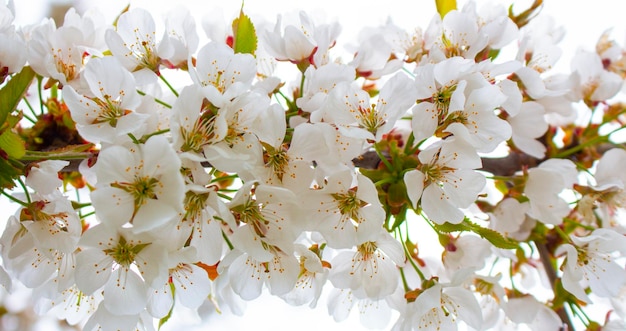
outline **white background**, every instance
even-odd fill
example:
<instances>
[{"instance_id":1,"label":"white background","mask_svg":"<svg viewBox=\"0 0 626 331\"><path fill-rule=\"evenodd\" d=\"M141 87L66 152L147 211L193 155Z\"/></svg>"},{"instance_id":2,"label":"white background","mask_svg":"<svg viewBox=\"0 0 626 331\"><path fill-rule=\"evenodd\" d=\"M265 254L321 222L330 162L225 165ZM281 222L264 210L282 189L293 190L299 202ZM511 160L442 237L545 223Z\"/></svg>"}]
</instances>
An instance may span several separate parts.
<instances>
[{"instance_id":1,"label":"white background","mask_svg":"<svg viewBox=\"0 0 626 331\"><path fill-rule=\"evenodd\" d=\"M390 17L397 25L411 30L417 27L426 28L432 16L436 14L434 0L413 0L409 1L387 0L377 1L369 0L353 1L331 0L309 0L305 1L285 0L264 1L256 0L248 0L245 4L245 12L251 16L255 22L267 21L274 22L277 14L303 10L317 14L325 13L328 20L337 20L343 25L343 31L338 41L338 48L349 42L354 42L360 28L382 24ZM315 311L305 307L291 307L276 298L264 296L259 299L249 303L245 318L235 317L225 313L220 316L213 314L202 329L219 330L266 330L279 331L286 330L359 330L363 328L358 321L358 313L356 309L348 321L336 324L326 312L325 303L323 298ZM557 68L566 69L570 58L577 46L592 50L601 32L613 27L613 34L618 42L622 43L625 28L623 19L626 8L626 2L619 0L572 1L565 0L545 0L543 13L554 17L559 25L563 25L567 32L562 45L565 52ZM195 1L149 0L130 1L132 6L147 8L153 11L157 20L170 8L180 4L192 9L199 27L201 18L208 14L217 15L221 12L227 23L238 14L241 5L240 1L220 0ZM32 24L40 21L41 16L45 14L48 1L42 0L15 0L17 15L17 24ZM121 0L98 1L94 0L80 0L75 3L80 11L95 6L111 21L128 2ZM172 330L191 329L182 325L195 319L181 316L180 320L173 320L162 329ZM0 217L5 218L15 210L15 206L9 206L5 198L0 198ZM512 1L476 1L480 6L487 3L509 5ZM531 1L515 1L515 8L526 8ZM458 0L460 8L466 1ZM56 4L68 1L56 0Z\"/></svg>"}]
</instances>

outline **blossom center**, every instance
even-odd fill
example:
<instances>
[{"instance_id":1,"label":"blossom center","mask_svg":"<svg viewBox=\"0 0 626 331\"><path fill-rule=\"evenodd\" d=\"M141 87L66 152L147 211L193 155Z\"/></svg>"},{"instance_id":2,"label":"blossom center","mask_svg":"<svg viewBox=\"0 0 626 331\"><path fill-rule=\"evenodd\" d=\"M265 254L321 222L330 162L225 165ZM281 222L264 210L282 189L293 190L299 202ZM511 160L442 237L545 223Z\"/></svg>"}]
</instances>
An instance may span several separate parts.
<instances>
[{"instance_id":1,"label":"blossom center","mask_svg":"<svg viewBox=\"0 0 626 331\"><path fill-rule=\"evenodd\" d=\"M247 202L241 205L234 207L232 211L234 212L236 218L241 221L253 227L256 234L263 238L267 235L268 229L269 221L263 216L259 206L257 205L255 200L249 199Z\"/></svg>"},{"instance_id":2,"label":"blossom center","mask_svg":"<svg viewBox=\"0 0 626 331\"><path fill-rule=\"evenodd\" d=\"M105 249L103 252L112 258L115 262L124 267L129 267L135 260L136 255L144 248L150 244L148 243L139 243L135 245L128 243L124 237L120 237L117 245L109 249Z\"/></svg>"},{"instance_id":3,"label":"blossom center","mask_svg":"<svg viewBox=\"0 0 626 331\"><path fill-rule=\"evenodd\" d=\"M270 145L263 143L264 148L265 146L264 158L265 166L271 169L274 174L282 181L286 169L289 162L289 157L285 148L283 147L275 148Z\"/></svg>"},{"instance_id":4,"label":"blossom center","mask_svg":"<svg viewBox=\"0 0 626 331\"><path fill-rule=\"evenodd\" d=\"M134 198L135 210L146 203L148 199L158 199L154 189L161 184L158 179L146 176L142 177L138 176L135 176L135 180L131 183L124 183L115 182L110 185L113 187L118 188L123 190L131 194Z\"/></svg>"},{"instance_id":5,"label":"blossom center","mask_svg":"<svg viewBox=\"0 0 626 331\"><path fill-rule=\"evenodd\" d=\"M35 201L28 206L28 208L22 209L20 216L20 221L28 221L43 222L48 224L48 230L52 236L60 232L68 232L68 226L69 222L68 219L69 215L65 212L59 212L55 214L50 214L42 210L49 203L46 201Z\"/></svg>"},{"instance_id":6,"label":"blossom center","mask_svg":"<svg viewBox=\"0 0 626 331\"><path fill-rule=\"evenodd\" d=\"M156 45L154 41L155 36L156 32L148 33L143 36L140 33L139 29L134 29L135 37L136 42L129 45L131 51L129 55L133 56L140 62L135 71L145 68L149 69L157 73L160 63L160 59L156 52Z\"/></svg>"},{"instance_id":7,"label":"blossom center","mask_svg":"<svg viewBox=\"0 0 626 331\"><path fill-rule=\"evenodd\" d=\"M346 215L353 219L358 219L358 213L359 209L367 205L367 203L359 199L356 195L356 190L352 189L343 194L339 193L332 194L332 197L336 200L338 207L342 215Z\"/></svg>"},{"instance_id":8,"label":"blossom center","mask_svg":"<svg viewBox=\"0 0 626 331\"><path fill-rule=\"evenodd\" d=\"M63 74L68 82L74 79L78 76L78 71L75 64L72 61L71 48L69 48L68 51L67 59L64 58L62 50L58 49L54 50L52 55L55 66L58 71Z\"/></svg>"},{"instance_id":9,"label":"blossom center","mask_svg":"<svg viewBox=\"0 0 626 331\"><path fill-rule=\"evenodd\" d=\"M361 126L370 132L375 134L378 128L385 124L385 120L380 116L376 110L376 105L372 103L371 107L363 107L359 106L357 110L358 112L356 116L357 120L360 122Z\"/></svg>"},{"instance_id":10,"label":"blossom center","mask_svg":"<svg viewBox=\"0 0 626 331\"><path fill-rule=\"evenodd\" d=\"M191 151L198 153L201 152L203 146L210 144L215 138L215 117L205 111L194 124L193 128L189 131L182 127L180 129L183 140L183 144L181 148L182 152Z\"/></svg>"},{"instance_id":11,"label":"blossom center","mask_svg":"<svg viewBox=\"0 0 626 331\"><path fill-rule=\"evenodd\" d=\"M93 122L93 124L108 123L112 127L116 127L119 119L132 111L126 110L121 107L121 99L113 100L110 95L105 94L103 97L105 99L100 99L94 98L93 100L100 109L98 116ZM123 92L120 93L123 95Z\"/></svg>"}]
</instances>

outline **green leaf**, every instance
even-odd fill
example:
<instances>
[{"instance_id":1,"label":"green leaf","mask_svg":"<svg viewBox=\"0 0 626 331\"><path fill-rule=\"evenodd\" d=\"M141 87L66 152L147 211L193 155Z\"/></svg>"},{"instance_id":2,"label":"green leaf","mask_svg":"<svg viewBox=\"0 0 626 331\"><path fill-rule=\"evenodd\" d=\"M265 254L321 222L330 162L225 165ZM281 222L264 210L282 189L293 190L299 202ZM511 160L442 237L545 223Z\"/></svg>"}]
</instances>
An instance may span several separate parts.
<instances>
[{"instance_id":1,"label":"green leaf","mask_svg":"<svg viewBox=\"0 0 626 331\"><path fill-rule=\"evenodd\" d=\"M26 151L25 144L21 137L14 132L10 130L5 130L0 136L0 149L4 151L10 157L16 159L20 159L25 155Z\"/></svg>"},{"instance_id":2,"label":"green leaf","mask_svg":"<svg viewBox=\"0 0 626 331\"><path fill-rule=\"evenodd\" d=\"M20 101L23 97L35 76L35 72L30 67L26 66L22 70L21 72L13 76L10 80L0 91L0 124L4 123L8 115L16 109Z\"/></svg>"},{"instance_id":3,"label":"green leaf","mask_svg":"<svg viewBox=\"0 0 626 331\"><path fill-rule=\"evenodd\" d=\"M475 223L476 228L472 230L480 236L488 241L495 246L499 248L506 249L516 249L518 246L518 242L509 238L504 237L503 235L496 231L488 228L481 227Z\"/></svg>"},{"instance_id":4,"label":"green leaf","mask_svg":"<svg viewBox=\"0 0 626 331\"><path fill-rule=\"evenodd\" d=\"M123 8L115 18L112 25L116 28L120 17L125 13L129 11L130 7L130 3Z\"/></svg>"},{"instance_id":5,"label":"green leaf","mask_svg":"<svg viewBox=\"0 0 626 331\"><path fill-rule=\"evenodd\" d=\"M468 231L476 234L485 239L498 248L507 249L514 249L518 248L518 242L512 239L504 237L503 235L498 232L488 228L485 228L477 224L470 221L466 218L464 221L458 224L445 223L440 225L434 224L436 230L443 233L460 232Z\"/></svg>"},{"instance_id":6,"label":"green leaf","mask_svg":"<svg viewBox=\"0 0 626 331\"><path fill-rule=\"evenodd\" d=\"M513 15L513 4L510 5L508 12L509 18L520 28L526 25L539 13L543 6L543 0L535 0L531 6L527 9L518 15Z\"/></svg>"},{"instance_id":7,"label":"green leaf","mask_svg":"<svg viewBox=\"0 0 626 331\"><path fill-rule=\"evenodd\" d=\"M5 189L11 189L15 187L14 179L18 178L22 174L22 170L13 166L8 160L0 156L0 189L4 190Z\"/></svg>"},{"instance_id":8,"label":"green leaf","mask_svg":"<svg viewBox=\"0 0 626 331\"><path fill-rule=\"evenodd\" d=\"M442 18L449 12L453 10L457 9L457 7L456 0L435 0L436 4L437 10L441 17Z\"/></svg>"},{"instance_id":9,"label":"green leaf","mask_svg":"<svg viewBox=\"0 0 626 331\"><path fill-rule=\"evenodd\" d=\"M244 14L243 9L243 3L240 12L240 16L233 21L232 25L233 35L233 50L237 53L245 53L250 54L254 56L257 48L257 37L254 25L248 16Z\"/></svg>"},{"instance_id":10,"label":"green leaf","mask_svg":"<svg viewBox=\"0 0 626 331\"><path fill-rule=\"evenodd\" d=\"M469 230L465 223L454 224L452 223L447 222L442 224L437 224L435 223L433 224L436 230L439 232L445 233L458 232L468 231Z\"/></svg>"},{"instance_id":11,"label":"green leaf","mask_svg":"<svg viewBox=\"0 0 626 331\"><path fill-rule=\"evenodd\" d=\"M160 330L163 325L171 318L173 312L175 301L176 300L173 300L173 303L167 315L160 319L158 325L158 330ZM175 286L174 286L173 282L169 282L170 292L171 290L172 295L172 299L174 299L175 299Z\"/></svg>"}]
</instances>

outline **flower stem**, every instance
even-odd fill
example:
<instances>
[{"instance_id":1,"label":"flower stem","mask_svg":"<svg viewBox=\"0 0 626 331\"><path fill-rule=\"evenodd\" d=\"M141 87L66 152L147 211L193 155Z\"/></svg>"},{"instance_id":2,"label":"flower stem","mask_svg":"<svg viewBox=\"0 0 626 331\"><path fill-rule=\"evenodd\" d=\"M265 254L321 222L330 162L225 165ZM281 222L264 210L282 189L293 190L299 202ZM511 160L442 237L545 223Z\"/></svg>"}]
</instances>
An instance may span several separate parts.
<instances>
[{"instance_id":1,"label":"flower stem","mask_svg":"<svg viewBox=\"0 0 626 331\"><path fill-rule=\"evenodd\" d=\"M405 273L404 272L404 268L399 268L399 273L400 271L401 278L405 292L407 292L411 290L406 279Z\"/></svg>"},{"instance_id":2,"label":"flower stem","mask_svg":"<svg viewBox=\"0 0 626 331\"><path fill-rule=\"evenodd\" d=\"M163 75L158 75L161 80L163 81L173 94L177 97L179 97L179 95L178 93L173 87L166 79Z\"/></svg>"},{"instance_id":3,"label":"flower stem","mask_svg":"<svg viewBox=\"0 0 626 331\"><path fill-rule=\"evenodd\" d=\"M39 116L35 111L33 107L26 97L23 97L23 100L35 118L37 118Z\"/></svg>"},{"instance_id":4,"label":"flower stem","mask_svg":"<svg viewBox=\"0 0 626 331\"><path fill-rule=\"evenodd\" d=\"M622 126L611 131L605 135L595 137L585 142L563 151L553 156L555 158L564 158L569 156L586 148L602 142L609 142L609 138L612 134L625 128Z\"/></svg>"},{"instance_id":5,"label":"flower stem","mask_svg":"<svg viewBox=\"0 0 626 331\"><path fill-rule=\"evenodd\" d=\"M40 108L40 115L44 115L45 111L44 110L44 103L42 93L42 87L43 77L38 75L37 74L38 86L38 93Z\"/></svg>"},{"instance_id":6,"label":"flower stem","mask_svg":"<svg viewBox=\"0 0 626 331\"><path fill-rule=\"evenodd\" d=\"M0 193L1 194L5 196L10 200L13 202L17 203L24 207L28 207L28 203L22 201L5 192L3 189Z\"/></svg>"},{"instance_id":7,"label":"flower stem","mask_svg":"<svg viewBox=\"0 0 626 331\"><path fill-rule=\"evenodd\" d=\"M26 151L26 154L20 158L20 161L29 161L52 160L81 160L86 159L94 155L89 152L84 152L70 153L64 152L58 153L50 152L30 151Z\"/></svg>"},{"instance_id":8,"label":"flower stem","mask_svg":"<svg viewBox=\"0 0 626 331\"><path fill-rule=\"evenodd\" d=\"M154 100L157 103L169 109L173 108L172 107L171 105L157 98L151 96ZM140 90L136 90L138 91L136 92L142 96L146 96L148 95L144 92Z\"/></svg>"},{"instance_id":9,"label":"flower stem","mask_svg":"<svg viewBox=\"0 0 626 331\"><path fill-rule=\"evenodd\" d=\"M36 120L32 118L24 113L22 113L22 116L28 120L30 122L34 124L35 122L36 124Z\"/></svg>"},{"instance_id":10,"label":"flower stem","mask_svg":"<svg viewBox=\"0 0 626 331\"><path fill-rule=\"evenodd\" d=\"M31 200L30 194L24 182L21 178L16 178L17 182L19 183L23 190L27 200L28 204L31 204L32 202L32 198Z\"/></svg>"},{"instance_id":11,"label":"flower stem","mask_svg":"<svg viewBox=\"0 0 626 331\"><path fill-rule=\"evenodd\" d=\"M390 171L394 169L392 165L389 161L382 153L379 149L379 148L377 144L374 144L374 148L376 153L380 159Z\"/></svg>"},{"instance_id":12,"label":"flower stem","mask_svg":"<svg viewBox=\"0 0 626 331\"><path fill-rule=\"evenodd\" d=\"M235 249L234 248L233 244L232 244L228 238L228 237L224 231L222 229L222 235L226 243L231 250Z\"/></svg>"},{"instance_id":13,"label":"flower stem","mask_svg":"<svg viewBox=\"0 0 626 331\"><path fill-rule=\"evenodd\" d=\"M413 259L411 255L406 246L406 244L403 238L401 231L397 228L396 233L400 239L405 255L407 259L410 263L422 281L426 281L426 278L422 272Z\"/></svg>"}]
</instances>

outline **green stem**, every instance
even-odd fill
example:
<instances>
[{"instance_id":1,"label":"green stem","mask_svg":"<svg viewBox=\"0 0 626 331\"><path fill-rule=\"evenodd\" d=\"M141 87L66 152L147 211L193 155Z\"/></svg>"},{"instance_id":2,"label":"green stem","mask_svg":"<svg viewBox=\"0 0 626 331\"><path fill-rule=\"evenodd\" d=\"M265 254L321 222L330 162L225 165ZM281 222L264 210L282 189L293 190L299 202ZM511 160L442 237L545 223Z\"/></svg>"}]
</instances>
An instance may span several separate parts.
<instances>
[{"instance_id":1,"label":"green stem","mask_svg":"<svg viewBox=\"0 0 626 331\"><path fill-rule=\"evenodd\" d=\"M415 138L413 133L411 132L409 136L405 145L404 152L405 155L412 155L408 153L412 150L412 147L414 143Z\"/></svg>"},{"instance_id":2,"label":"green stem","mask_svg":"<svg viewBox=\"0 0 626 331\"><path fill-rule=\"evenodd\" d=\"M74 202L73 204L74 209L77 209L77 213L79 217L79 219L81 219L83 218L82 211L82 205L80 201L80 194L79 190L75 190L76 200L75 204ZM78 208L74 207L77 206L78 206ZM91 205L91 203L88 204Z\"/></svg>"},{"instance_id":3,"label":"green stem","mask_svg":"<svg viewBox=\"0 0 626 331\"><path fill-rule=\"evenodd\" d=\"M579 317L581 321L586 327L589 326L590 322L592 321L579 304L574 302L568 302L572 313Z\"/></svg>"},{"instance_id":4,"label":"green stem","mask_svg":"<svg viewBox=\"0 0 626 331\"><path fill-rule=\"evenodd\" d=\"M172 106L165 102L159 99L152 96L149 96L153 98L155 102L171 110ZM148 95L144 92L140 90L136 90L138 91L136 92L142 96L146 96Z\"/></svg>"},{"instance_id":5,"label":"green stem","mask_svg":"<svg viewBox=\"0 0 626 331\"><path fill-rule=\"evenodd\" d=\"M42 90L43 77L38 75L37 77L38 81L38 94L40 106L41 116L43 116L45 112L44 109L44 103L43 99Z\"/></svg>"},{"instance_id":6,"label":"green stem","mask_svg":"<svg viewBox=\"0 0 626 331\"><path fill-rule=\"evenodd\" d=\"M416 77L414 73L405 67L403 65L402 70L403 71L409 75L410 77L414 78Z\"/></svg>"},{"instance_id":7,"label":"green stem","mask_svg":"<svg viewBox=\"0 0 626 331\"><path fill-rule=\"evenodd\" d=\"M234 248L233 244L231 243L226 234L222 229L222 235L226 243L231 250L235 249Z\"/></svg>"},{"instance_id":8,"label":"green stem","mask_svg":"<svg viewBox=\"0 0 626 331\"><path fill-rule=\"evenodd\" d=\"M589 231L593 231L597 228L592 226L583 224L572 219L567 218L566 221L577 226Z\"/></svg>"},{"instance_id":9,"label":"green stem","mask_svg":"<svg viewBox=\"0 0 626 331\"><path fill-rule=\"evenodd\" d=\"M229 180L233 179L237 179L238 177L237 173L232 175L222 176L216 177L211 180L211 184L212 183Z\"/></svg>"},{"instance_id":10,"label":"green stem","mask_svg":"<svg viewBox=\"0 0 626 331\"><path fill-rule=\"evenodd\" d=\"M376 153L380 159L385 165L389 170L393 170L394 168L387 158L383 156L383 155L379 149L378 144L374 144L374 149Z\"/></svg>"},{"instance_id":11,"label":"green stem","mask_svg":"<svg viewBox=\"0 0 626 331\"><path fill-rule=\"evenodd\" d=\"M511 260L509 260L509 280L511 284L511 286L514 291L517 291L515 284L515 282L513 278L514 273L513 270L513 261Z\"/></svg>"},{"instance_id":12,"label":"green stem","mask_svg":"<svg viewBox=\"0 0 626 331\"><path fill-rule=\"evenodd\" d=\"M141 142L131 133L126 134L128 135L133 142L134 144L139 145Z\"/></svg>"},{"instance_id":13,"label":"green stem","mask_svg":"<svg viewBox=\"0 0 626 331\"><path fill-rule=\"evenodd\" d=\"M375 181L375 186L377 186L377 187L387 183L393 183L397 181L397 179L393 177L389 177L385 178L376 182Z\"/></svg>"},{"instance_id":14,"label":"green stem","mask_svg":"<svg viewBox=\"0 0 626 331\"><path fill-rule=\"evenodd\" d=\"M400 273L401 277L401 278L405 292L407 292L411 290L406 279L405 273L404 272L404 268L399 268Z\"/></svg>"},{"instance_id":15,"label":"green stem","mask_svg":"<svg viewBox=\"0 0 626 331\"><path fill-rule=\"evenodd\" d=\"M74 209L79 209L79 210L83 208L90 207L92 206L92 203L88 202L86 202L82 203L77 201L72 204ZM77 190L76 192L78 192ZM78 193L77 194L78 196Z\"/></svg>"},{"instance_id":16,"label":"green stem","mask_svg":"<svg viewBox=\"0 0 626 331\"><path fill-rule=\"evenodd\" d=\"M496 257L494 261L491 265L490 269L488 273L488 275L492 275L496 265L499 260L499 257Z\"/></svg>"},{"instance_id":17,"label":"green stem","mask_svg":"<svg viewBox=\"0 0 626 331\"><path fill-rule=\"evenodd\" d=\"M562 239L568 243L572 243L571 239L559 226L555 226L554 228L557 233Z\"/></svg>"},{"instance_id":18,"label":"green stem","mask_svg":"<svg viewBox=\"0 0 626 331\"><path fill-rule=\"evenodd\" d=\"M23 190L27 200L28 204L31 204L32 202L32 200L29 192L24 182L21 178L16 178L17 182L19 183Z\"/></svg>"},{"instance_id":19,"label":"green stem","mask_svg":"<svg viewBox=\"0 0 626 331\"><path fill-rule=\"evenodd\" d=\"M25 208L29 206L29 204L18 199L5 192L3 189L0 193L1 194L5 196L12 201L19 204Z\"/></svg>"},{"instance_id":20,"label":"green stem","mask_svg":"<svg viewBox=\"0 0 626 331\"><path fill-rule=\"evenodd\" d=\"M170 90L176 97L179 97L179 95L178 93L168 81L167 81L165 77L161 74L159 77L166 85Z\"/></svg>"},{"instance_id":21,"label":"green stem","mask_svg":"<svg viewBox=\"0 0 626 331\"><path fill-rule=\"evenodd\" d=\"M81 160L86 159L92 156L93 154L88 152L70 153L65 152L55 154L55 153L35 151L26 151L26 154L20 158L20 161L30 161L53 160Z\"/></svg>"},{"instance_id":22,"label":"green stem","mask_svg":"<svg viewBox=\"0 0 626 331\"><path fill-rule=\"evenodd\" d=\"M397 229L396 228L396 232L400 239L405 255L414 269L417 273L421 280L425 282L426 278L417 265L408 251L405 241L403 240L402 233Z\"/></svg>"},{"instance_id":23,"label":"green stem","mask_svg":"<svg viewBox=\"0 0 626 331\"><path fill-rule=\"evenodd\" d=\"M23 97L23 100L35 118L37 118L39 116L35 111L31 104L26 97Z\"/></svg>"},{"instance_id":24,"label":"green stem","mask_svg":"<svg viewBox=\"0 0 626 331\"><path fill-rule=\"evenodd\" d=\"M419 149L426 139L425 139L416 144L415 146L411 147L412 143L411 145L407 144L407 145L405 148L405 154L408 155L412 155L416 153ZM414 137L413 140L414 142Z\"/></svg>"},{"instance_id":25,"label":"green stem","mask_svg":"<svg viewBox=\"0 0 626 331\"><path fill-rule=\"evenodd\" d=\"M36 120L27 115L28 114L22 113L22 116L32 123L35 124L36 122Z\"/></svg>"},{"instance_id":26,"label":"green stem","mask_svg":"<svg viewBox=\"0 0 626 331\"><path fill-rule=\"evenodd\" d=\"M609 136L625 128L623 126L613 130L607 134L602 136L595 137L585 142L573 147L559 153L558 153L552 157L557 158L564 158L569 156L584 149L585 148L589 147L598 143L607 142L609 141Z\"/></svg>"},{"instance_id":27,"label":"green stem","mask_svg":"<svg viewBox=\"0 0 626 331\"><path fill-rule=\"evenodd\" d=\"M305 76L303 71L302 75L299 90L299 97L301 97L303 96L303 92L305 80ZM295 103L295 100L294 101Z\"/></svg>"},{"instance_id":28,"label":"green stem","mask_svg":"<svg viewBox=\"0 0 626 331\"><path fill-rule=\"evenodd\" d=\"M229 196L218 192L218 194L217 192L218 196L229 201L233 199Z\"/></svg>"},{"instance_id":29,"label":"green stem","mask_svg":"<svg viewBox=\"0 0 626 331\"><path fill-rule=\"evenodd\" d=\"M493 176L485 176L485 178L493 180L508 181L515 179L511 176L501 176L495 175Z\"/></svg>"},{"instance_id":30,"label":"green stem","mask_svg":"<svg viewBox=\"0 0 626 331\"><path fill-rule=\"evenodd\" d=\"M295 107L295 103L292 101L286 96L281 92L283 91L278 90L275 94L276 96L276 94L281 96L287 105L290 110L292 109L296 109L298 107Z\"/></svg>"},{"instance_id":31,"label":"green stem","mask_svg":"<svg viewBox=\"0 0 626 331\"><path fill-rule=\"evenodd\" d=\"M170 132L170 129L165 129L157 131L156 131L147 135L144 135L140 140L140 142L144 143L150 138L153 136L164 134Z\"/></svg>"},{"instance_id":32,"label":"green stem","mask_svg":"<svg viewBox=\"0 0 626 331\"><path fill-rule=\"evenodd\" d=\"M51 94L51 98L53 99L57 99L58 97L58 82L52 86L50 90Z\"/></svg>"},{"instance_id":33,"label":"green stem","mask_svg":"<svg viewBox=\"0 0 626 331\"><path fill-rule=\"evenodd\" d=\"M217 191L221 192L230 193L237 192L240 190L238 189L220 189Z\"/></svg>"}]
</instances>

